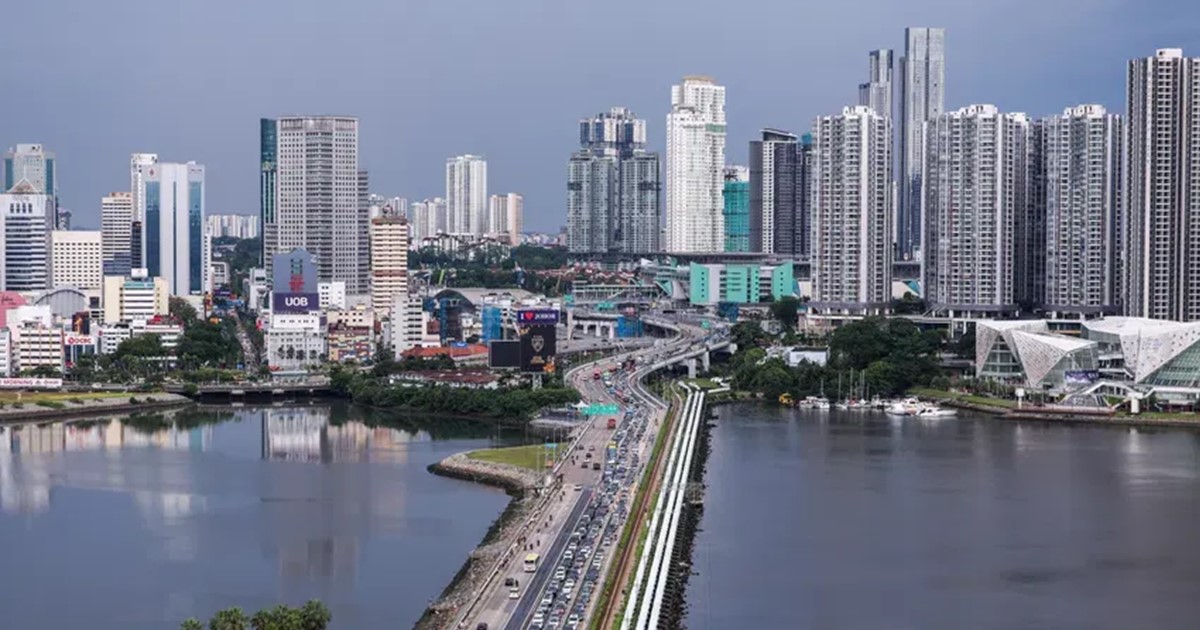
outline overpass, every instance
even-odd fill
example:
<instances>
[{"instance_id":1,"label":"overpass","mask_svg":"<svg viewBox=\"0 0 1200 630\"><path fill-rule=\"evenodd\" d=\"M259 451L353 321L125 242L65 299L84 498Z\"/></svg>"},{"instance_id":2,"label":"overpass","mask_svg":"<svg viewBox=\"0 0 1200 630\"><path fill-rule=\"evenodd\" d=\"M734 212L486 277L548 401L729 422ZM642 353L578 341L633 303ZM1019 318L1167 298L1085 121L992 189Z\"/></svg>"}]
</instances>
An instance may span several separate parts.
<instances>
[{"instance_id":1,"label":"overpass","mask_svg":"<svg viewBox=\"0 0 1200 630\"><path fill-rule=\"evenodd\" d=\"M235 397L258 396L309 395L320 395L332 393L329 379L325 377L315 377L300 381L258 382L230 383L179 384L168 384L163 388L170 393L198 396L220 396ZM190 386L196 386L196 391L189 393Z\"/></svg>"}]
</instances>

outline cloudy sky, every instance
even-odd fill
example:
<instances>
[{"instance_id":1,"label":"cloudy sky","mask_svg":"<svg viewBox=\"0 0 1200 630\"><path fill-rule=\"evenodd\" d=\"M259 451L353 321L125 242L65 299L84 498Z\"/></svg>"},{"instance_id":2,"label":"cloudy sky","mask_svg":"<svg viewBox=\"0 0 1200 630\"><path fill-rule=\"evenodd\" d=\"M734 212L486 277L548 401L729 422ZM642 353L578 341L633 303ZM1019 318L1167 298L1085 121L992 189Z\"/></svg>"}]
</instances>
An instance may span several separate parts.
<instances>
[{"instance_id":1,"label":"cloudy sky","mask_svg":"<svg viewBox=\"0 0 1200 630\"><path fill-rule=\"evenodd\" d=\"M648 120L652 147L661 149L671 84L686 74L709 74L727 87L728 162L745 163L748 142L761 126L806 131L812 118L852 103L866 71L868 49L901 48L904 26L939 26L947 28L947 107L983 102L1040 116L1083 102L1096 102L1123 113L1125 61L1163 47L1180 47L1200 57L1200 5L1191 0L872 0L816 2L809 0L337 0L43 0L8 3L0 36L0 146L39 141L58 153L61 198L82 226L98 226L100 196L128 188L128 154L156 151L164 161L199 161L207 166L208 213L258 213L258 118L287 114L338 113L360 117L360 166L370 170L373 192L416 199L444 195L444 159L465 152L488 158L490 192L516 191L526 195L526 229L553 230L563 223L565 160L577 143L577 119L621 104Z\"/></svg>"}]
</instances>

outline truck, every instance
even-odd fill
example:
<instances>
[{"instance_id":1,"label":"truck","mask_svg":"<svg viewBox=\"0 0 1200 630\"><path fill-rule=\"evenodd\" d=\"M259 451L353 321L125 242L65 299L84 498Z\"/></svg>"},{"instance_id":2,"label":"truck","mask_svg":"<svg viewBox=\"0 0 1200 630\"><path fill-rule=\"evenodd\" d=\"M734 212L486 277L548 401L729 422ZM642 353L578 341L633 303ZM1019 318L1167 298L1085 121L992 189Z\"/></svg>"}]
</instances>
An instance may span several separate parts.
<instances>
[{"instance_id":1,"label":"truck","mask_svg":"<svg viewBox=\"0 0 1200 630\"><path fill-rule=\"evenodd\" d=\"M610 417L607 421L607 427L610 431L616 429L617 421L615 417Z\"/></svg>"}]
</instances>

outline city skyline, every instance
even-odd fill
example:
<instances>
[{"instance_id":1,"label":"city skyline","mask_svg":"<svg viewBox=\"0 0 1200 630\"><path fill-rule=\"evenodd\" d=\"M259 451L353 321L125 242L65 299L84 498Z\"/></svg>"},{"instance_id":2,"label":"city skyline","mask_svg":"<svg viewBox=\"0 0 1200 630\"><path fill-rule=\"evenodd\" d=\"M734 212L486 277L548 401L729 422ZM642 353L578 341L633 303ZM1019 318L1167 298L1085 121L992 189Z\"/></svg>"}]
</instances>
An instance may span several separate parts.
<instances>
[{"instance_id":1,"label":"city skyline","mask_svg":"<svg viewBox=\"0 0 1200 630\"><path fill-rule=\"evenodd\" d=\"M648 9L630 33L648 41L635 52L640 63L617 76L598 71L612 60L587 59L573 72L527 45L494 52L453 85L435 85L420 100L385 97L392 89L368 80L361 90L325 91L303 80L305 64L279 66L269 82L242 61L265 53L247 20L228 33L230 49L200 62L199 73L234 88L239 98L222 101L201 82L170 74L160 77L169 84L150 91L147 74L116 96L103 86L127 78L118 61L134 45L121 43L95 56L56 51L57 64L14 68L10 79L47 90L45 99L20 99L0 105L0 146L38 142L58 153L61 205L72 209L80 227L99 227L99 199L108 192L124 190L122 171L129 154L143 151L194 159L209 166L210 212L255 214L258 185L255 138L258 117L291 112L339 112L362 119L362 166L372 171L373 191L413 199L441 197L445 156L471 152L489 156L491 188L523 192L528 230L555 231L564 221L560 160L577 142L567 130L579 114L620 104L650 120L648 150L663 152L665 92L684 73L716 75L729 90L729 163L745 163L744 148L763 126L803 133L812 119L855 103L868 51L884 48L903 51L903 27L924 24L945 27L949 41L947 109L983 101L1039 119L1077 103L1096 103L1123 115L1125 63L1162 47L1196 48L1196 37L1152 14L1135 29L1124 28L1132 11L1091 12L1070 22L1079 40L1035 37L1084 3L1072 1L1038 9L1046 25L1030 23L1015 10L964 9L931 2L902 9L879 3L866 12L829 6L816 13L780 4L780 25L805 23L808 31L832 30L831 36L774 40L771 55L753 55L745 44L756 29L725 28L751 21L749 13L722 16L681 15L666 6ZM363 76L387 71L397 85L439 75L451 61L431 58L397 64L377 49L398 47L381 38L336 36L338 48L320 67L356 60ZM484 11L505 24L528 19L549 48L567 47L569 27L589 30L582 8L562 7L546 14L525 3ZM157 69L179 56L152 16L84 6L80 22L111 23L115 14L168 50L165 58L152 61ZM398 23L413 31L449 20L449 7L388 8L379 4L384 14L368 28L391 33ZM50 11L21 5L13 19L32 25L11 38L9 46L31 43L38 24L83 35L80 25L59 25ZM221 1L180 9L180 25L211 20L214 16L262 13ZM718 46L661 41L661 30L668 23L722 33ZM598 76L598 80L531 86L519 79L526 74ZM482 101L499 110L510 123L498 127L479 124ZM822 64L801 66L797 82L773 80L818 50ZM1029 63L1068 51L1084 62L1064 65ZM439 37L447 47L465 43L465 34L450 32ZM96 72L90 83L67 80L85 70ZM1017 37L1029 41L1014 51L1002 44ZM127 99L144 85L150 93L140 100ZM1002 62L992 61L996 49L1006 50ZM301 15L299 36L308 32ZM92 115L78 116L85 103Z\"/></svg>"}]
</instances>

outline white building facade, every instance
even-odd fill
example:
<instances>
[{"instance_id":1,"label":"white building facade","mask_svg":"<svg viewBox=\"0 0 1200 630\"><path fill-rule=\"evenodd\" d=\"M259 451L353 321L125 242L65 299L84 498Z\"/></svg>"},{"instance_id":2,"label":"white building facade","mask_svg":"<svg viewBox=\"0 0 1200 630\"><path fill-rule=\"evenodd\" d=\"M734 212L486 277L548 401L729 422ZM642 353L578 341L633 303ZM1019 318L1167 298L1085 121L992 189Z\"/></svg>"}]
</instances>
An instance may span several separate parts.
<instances>
[{"instance_id":1,"label":"white building facade","mask_svg":"<svg viewBox=\"0 0 1200 630\"><path fill-rule=\"evenodd\" d=\"M102 285L102 236L100 231L72 231L56 230L51 233L52 287L71 287L83 289L99 289Z\"/></svg>"},{"instance_id":2,"label":"white building facade","mask_svg":"<svg viewBox=\"0 0 1200 630\"><path fill-rule=\"evenodd\" d=\"M270 367L288 371L303 370L308 366L321 363L327 354L326 334L321 315L316 313L300 314L273 313L270 317L269 325L266 333L267 359Z\"/></svg>"},{"instance_id":3,"label":"white building facade","mask_svg":"<svg viewBox=\"0 0 1200 630\"><path fill-rule=\"evenodd\" d=\"M205 219L205 167L194 162L182 163L157 163L146 168L143 177L143 188L140 195L144 199L145 217L142 227L146 267L150 276L165 278L172 295L201 295L211 290L211 263Z\"/></svg>"},{"instance_id":4,"label":"white building facade","mask_svg":"<svg viewBox=\"0 0 1200 630\"><path fill-rule=\"evenodd\" d=\"M507 238L510 245L518 245L523 217L523 196L517 193L508 193L503 195L490 195L489 200L489 219L490 223L489 234L497 238Z\"/></svg>"},{"instance_id":5,"label":"white building facade","mask_svg":"<svg viewBox=\"0 0 1200 630\"><path fill-rule=\"evenodd\" d=\"M666 118L666 166L665 185L666 207L666 250L670 252L719 252L724 250L723 179L726 140L725 89L708 77L688 76L678 85L672 86L671 109Z\"/></svg>"},{"instance_id":6,"label":"white building facade","mask_svg":"<svg viewBox=\"0 0 1200 630\"><path fill-rule=\"evenodd\" d=\"M133 195L129 192L113 192L101 199L102 262L104 266L104 273L111 275L125 275L135 266L131 259L132 229L134 217Z\"/></svg>"},{"instance_id":7,"label":"white building facade","mask_svg":"<svg viewBox=\"0 0 1200 630\"><path fill-rule=\"evenodd\" d=\"M469 234L482 237L488 230L487 162L481 157L473 155L464 155L448 159L446 166L446 181L447 225L446 232L454 234Z\"/></svg>"},{"instance_id":8,"label":"white building facade","mask_svg":"<svg viewBox=\"0 0 1200 630\"><path fill-rule=\"evenodd\" d=\"M396 216L383 216L371 220L371 305L377 316L382 317L389 313L395 298L399 295L406 295L408 291L408 273L409 225L406 219Z\"/></svg>"},{"instance_id":9,"label":"white building facade","mask_svg":"<svg viewBox=\"0 0 1200 630\"><path fill-rule=\"evenodd\" d=\"M892 170L891 121L867 105L844 109L841 115L816 118L813 124L814 159L812 167L813 296L809 306L818 312L849 315L881 314L886 311L891 298Z\"/></svg>"},{"instance_id":10,"label":"white building facade","mask_svg":"<svg viewBox=\"0 0 1200 630\"><path fill-rule=\"evenodd\" d=\"M50 263L50 235L53 228L53 200L51 196L37 192L28 181L22 180L4 194L0 194L0 241L3 245L3 250L0 254L0 290L17 291L39 291L47 289L51 280Z\"/></svg>"}]
</instances>

